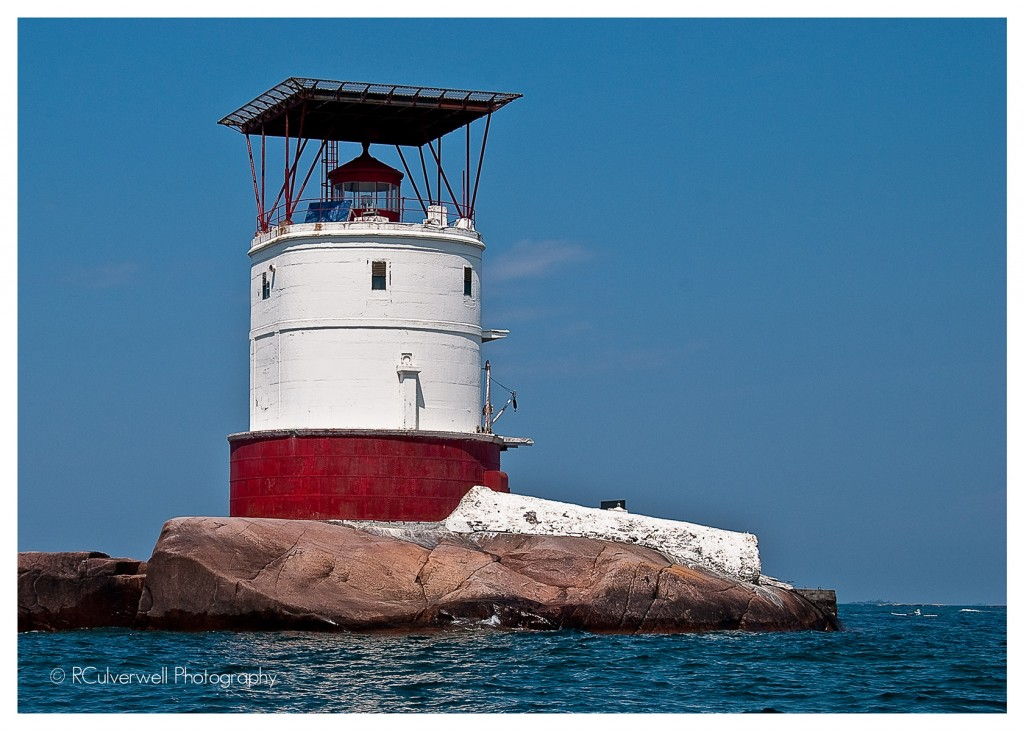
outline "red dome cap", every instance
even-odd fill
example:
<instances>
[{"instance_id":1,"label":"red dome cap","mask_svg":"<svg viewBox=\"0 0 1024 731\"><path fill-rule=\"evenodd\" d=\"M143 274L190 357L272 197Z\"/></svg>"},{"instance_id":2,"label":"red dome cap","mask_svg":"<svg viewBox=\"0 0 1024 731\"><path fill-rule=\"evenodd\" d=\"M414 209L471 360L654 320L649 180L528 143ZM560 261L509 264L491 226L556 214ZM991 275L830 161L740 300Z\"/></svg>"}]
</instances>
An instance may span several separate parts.
<instances>
[{"instance_id":1,"label":"red dome cap","mask_svg":"<svg viewBox=\"0 0 1024 731\"><path fill-rule=\"evenodd\" d=\"M328 177L333 184L338 184L346 182L381 182L399 185L404 177L403 173L387 165L373 157L368 153L369 143L363 143L363 151L361 155L329 172Z\"/></svg>"}]
</instances>

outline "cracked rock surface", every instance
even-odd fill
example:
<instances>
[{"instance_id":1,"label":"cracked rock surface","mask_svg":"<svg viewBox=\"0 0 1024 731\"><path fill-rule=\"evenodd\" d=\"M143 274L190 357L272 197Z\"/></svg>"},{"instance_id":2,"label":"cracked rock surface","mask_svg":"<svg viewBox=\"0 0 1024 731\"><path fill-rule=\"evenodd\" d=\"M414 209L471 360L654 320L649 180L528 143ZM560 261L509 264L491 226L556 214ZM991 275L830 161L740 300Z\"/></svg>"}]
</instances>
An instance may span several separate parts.
<instances>
[{"instance_id":1,"label":"cracked rock surface","mask_svg":"<svg viewBox=\"0 0 1024 731\"><path fill-rule=\"evenodd\" d=\"M803 596L778 586L761 586L671 562L663 554L645 547L577 537L485 533L462 535L434 529L417 537L399 537L336 523L271 519L198 517L174 519L166 523L149 564L135 624L142 627L178 630L239 629L395 630L480 624L513 628L549 629L566 628L625 633L649 632L670 633L736 629L752 631L835 630L835 619Z\"/></svg>"},{"instance_id":2,"label":"cracked rock surface","mask_svg":"<svg viewBox=\"0 0 1024 731\"><path fill-rule=\"evenodd\" d=\"M18 631L46 631L109 626L130 626L134 623L145 577L146 565L138 560L111 557L101 552L21 552L18 557Z\"/></svg>"}]
</instances>

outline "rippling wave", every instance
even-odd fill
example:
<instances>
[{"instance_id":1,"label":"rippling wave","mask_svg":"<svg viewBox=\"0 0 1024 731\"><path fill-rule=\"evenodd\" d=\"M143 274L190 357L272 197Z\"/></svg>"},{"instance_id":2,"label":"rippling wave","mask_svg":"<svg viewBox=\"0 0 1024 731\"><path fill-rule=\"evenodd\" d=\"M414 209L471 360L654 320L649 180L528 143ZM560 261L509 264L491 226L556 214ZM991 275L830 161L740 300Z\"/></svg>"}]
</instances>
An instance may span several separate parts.
<instances>
[{"instance_id":1,"label":"rippling wave","mask_svg":"<svg viewBox=\"0 0 1024 731\"><path fill-rule=\"evenodd\" d=\"M755 634L733 632L667 636L624 636L563 632L508 632L487 627L414 634L232 633L181 633L102 630L19 634L19 710L23 712L274 712L951 712L1006 712L1006 612L1004 607L926 607L927 617L913 608L885 606L843 605L840 611L844 632Z\"/></svg>"}]
</instances>

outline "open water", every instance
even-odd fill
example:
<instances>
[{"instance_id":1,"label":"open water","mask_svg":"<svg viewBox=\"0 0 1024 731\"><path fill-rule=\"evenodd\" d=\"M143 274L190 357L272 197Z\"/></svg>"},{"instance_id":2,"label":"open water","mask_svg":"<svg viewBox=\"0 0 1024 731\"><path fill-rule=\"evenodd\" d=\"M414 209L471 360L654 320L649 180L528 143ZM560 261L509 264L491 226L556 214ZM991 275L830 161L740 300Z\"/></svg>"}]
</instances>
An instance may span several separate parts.
<instances>
[{"instance_id":1,"label":"open water","mask_svg":"<svg viewBox=\"0 0 1024 731\"><path fill-rule=\"evenodd\" d=\"M1006 607L906 606L853 604L840 606L841 632L749 634L735 632L666 636L622 636L567 632L505 631L489 627L414 634L235 633L227 632L184 633L101 630L19 634L18 706L24 712L768 712L1006 712Z\"/></svg>"}]
</instances>

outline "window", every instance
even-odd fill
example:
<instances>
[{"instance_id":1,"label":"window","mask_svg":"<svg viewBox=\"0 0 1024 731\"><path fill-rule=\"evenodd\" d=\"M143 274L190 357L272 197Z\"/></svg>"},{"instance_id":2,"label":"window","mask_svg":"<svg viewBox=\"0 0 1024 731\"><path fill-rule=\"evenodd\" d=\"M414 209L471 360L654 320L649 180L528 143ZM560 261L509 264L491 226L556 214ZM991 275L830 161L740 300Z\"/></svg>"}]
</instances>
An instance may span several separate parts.
<instances>
[{"instance_id":1,"label":"window","mask_svg":"<svg viewBox=\"0 0 1024 731\"><path fill-rule=\"evenodd\" d=\"M399 186L390 183L376 182L346 182L333 187L341 199L351 201L351 207L360 211L371 209L394 211L399 211Z\"/></svg>"},{"instance_id":2,"label":"window","mask_svg":"<svg viewBox=\"0 0 1024 731\"><path fill-rule=\"evenodd\" d=\"M464 267L464 296L473 297L472 274L473 271L471 267Z\"/></svg>"},{"instance_id":3,"label":"window","mask_svg":"<svg viewBox=\"0 0 1024 731\"><path fill-rule=\"evenodd\" d=\"M371 279L371 290L386 290L387 286L387 263L384 261L374 261L372 264Z\"/></svg>"},{"instance_id":4,"label":"window","mask_svg":"<svg viewBox=\"0 0 1024 731\"><path fill-rule=\"evenodd\" d=\"M271 290L271 286L270 281L266 272L262 273L262 299L264 300L269 299Z\"/></svg>"}]
</instances>

